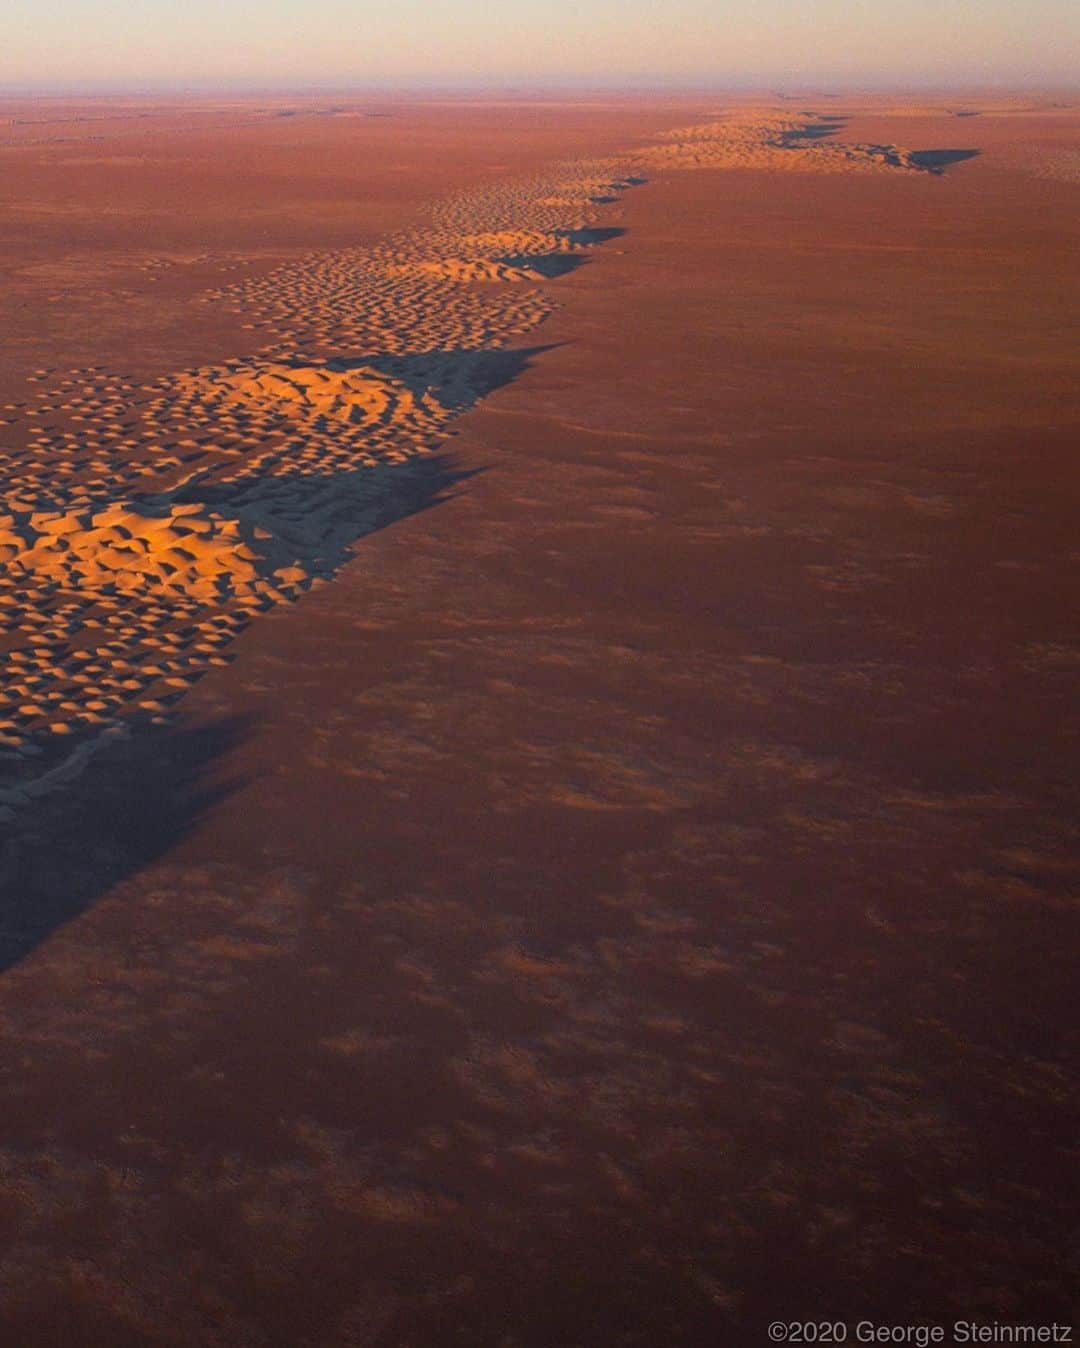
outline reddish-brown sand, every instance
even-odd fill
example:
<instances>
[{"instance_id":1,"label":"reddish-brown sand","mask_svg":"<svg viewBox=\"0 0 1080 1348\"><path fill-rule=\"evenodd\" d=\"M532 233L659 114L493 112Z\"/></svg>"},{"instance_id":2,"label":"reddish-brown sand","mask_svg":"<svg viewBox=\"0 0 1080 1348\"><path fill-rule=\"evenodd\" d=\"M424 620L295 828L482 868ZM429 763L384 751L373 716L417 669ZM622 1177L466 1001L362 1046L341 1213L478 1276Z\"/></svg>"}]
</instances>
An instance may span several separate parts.
<instances>
[{"instance_id":1,"label":"reddish-brown sand","mask_svg":"<svg viewBox=\"0 0 1080 1348\"><path fill-rule=\"evenodd\" d=\"M1075 1098L1070 1071L1076 865L1076 387L1077 112L1034 98L1001 104L807 105L845 114L844 143L981 152L918 170L788 172L773 148L689 171L653 150L648 182L595 207L609 239L541 289L560 308L517 346L528 355L473 391L448 440L380 511L323 588L259 612L168 712L93 754L79 774L7 812L0 919L0 1341L14 1345L325 1348L532 1348L763 1343L771 1320L951 1326L954 1321L1068 1322L1076 1283ZM377 240L416 221L427 202L541 171L552 161L613 156L727 107L710 100L426 105L412 102L1 108L12 143L0 144L1 400L27 402L27 374L92 366L146 381L253 357L263 340L240 312L198 297L240 279L259 298L282 263ZM266 393L245 365L225 401ZM17 601L3 649L22 651Z\"/></svg>"}]
</instances>

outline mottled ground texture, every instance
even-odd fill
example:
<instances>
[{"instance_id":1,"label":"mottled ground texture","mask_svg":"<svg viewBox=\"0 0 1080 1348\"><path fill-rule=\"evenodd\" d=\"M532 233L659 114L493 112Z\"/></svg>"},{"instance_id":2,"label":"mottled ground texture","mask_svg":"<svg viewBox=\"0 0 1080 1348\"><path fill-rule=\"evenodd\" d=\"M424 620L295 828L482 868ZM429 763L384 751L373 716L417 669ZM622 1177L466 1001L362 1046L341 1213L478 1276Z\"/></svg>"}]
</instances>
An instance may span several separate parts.
<instances>
[{"instance_id":1,"label":"mottled ground texture","mask_svg":"<svg viewBox=\"0 0 1080 1348\"><path fill-rule=\"evenodd\" d=\"M575 1348L762 1343L772 1319L1070 1322L1077 1279L1074 1038L1077 730L1077 272L1080 112L1034 96L994 102L662 101L0 105L0 618L0 1341L28 1348Z\"/></svg>"}]
</instances>

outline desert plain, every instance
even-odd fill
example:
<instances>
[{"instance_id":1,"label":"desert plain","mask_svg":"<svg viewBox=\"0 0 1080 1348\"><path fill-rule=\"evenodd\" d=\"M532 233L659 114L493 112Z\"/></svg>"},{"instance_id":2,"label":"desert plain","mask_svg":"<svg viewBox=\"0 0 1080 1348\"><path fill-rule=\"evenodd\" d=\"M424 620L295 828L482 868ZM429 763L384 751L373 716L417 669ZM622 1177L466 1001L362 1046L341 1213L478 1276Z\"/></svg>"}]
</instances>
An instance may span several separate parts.
<instances>
[{"instance_id":1,"label":"desert plain","mask_svg":"<svg viewBox=\"0 0 1080 1348\"><path fill-rule=\"evenodd\" d=\"M1080 104L1056 94L843 96L10 100L0 103L0 886L0 1332L10 1344L278 1348L761 1344L770 1320L1071 1323L1076 1285L1074 954L1076 948L1078 279Z\"/></svg>"}]
</instances>

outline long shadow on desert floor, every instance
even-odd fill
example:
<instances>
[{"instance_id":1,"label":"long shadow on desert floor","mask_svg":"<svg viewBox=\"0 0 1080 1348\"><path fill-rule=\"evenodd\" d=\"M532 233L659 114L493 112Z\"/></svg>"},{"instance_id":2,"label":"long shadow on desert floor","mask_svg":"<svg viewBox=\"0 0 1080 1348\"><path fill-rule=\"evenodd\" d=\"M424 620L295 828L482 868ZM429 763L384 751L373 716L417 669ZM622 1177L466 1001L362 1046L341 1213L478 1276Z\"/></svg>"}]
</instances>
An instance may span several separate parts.
<instances>
[{"instance_id":1,"label":"long shadow on desert floor","mask_svg":"<svg viewBox=\"0 0 1080 1348\"><path fill-rule=\"evenodd\" d=\"M977 149L938 148L910 152L910 161L921 168L934 172L940 172L952 165L978 156L981 152Z\"/></svg>"},{"instance_id":2,"label":"long shadow on desert floor","mask_svg":"<svg viewBox=\"0 0 1080 1348\"><path fill-rule=\"evenodd\" d=\"M555 252L541 255L522 254L505 256L499 260L508 266L529 270L546 279L556 279L571 273L587 263L590 259L576 254ZM612 201L618 198L595 198L596 201Z\"/></svg>"},{"instance_id":3,"label":"long shadow on desert floor","mask_svg":"<svg viewBox=\"0 0 1080 1348\"><path fill-rule=\"evenodd\" d=\"M283 472L267 478L256 471L224 481L188 485L171 496L170 504L200 503L220 514L236 518L245 534L268 529L285 536L296 566L313 578L328 578L350 559L353 546L369 534L447 501L458 484L485 470L458 468L454 455L442 453L371 467L344 468L331 472ZM276 560L272 555L256 565L269 570Z\"/></svg>"},{"instance_id":4,"label":"long shadow on desert floor","mask_svg":"<svg viewBox=\"0 0 1080 1348\"><path fill-rule=\"evenodd\" d=\"M627 229L622 227L583 227L585 228L557 230L557 235L569 241L573 246L591 246L612 241L627 234Z\"/></svg>"},{"instance_id":5,"label":"long shadow on desert floor","mask_svg":"<svg viewBox=\"0 0 1080 1348\"><path fill-rule=\"evenodd\" d=\"M818 140L830 136L843 129L848 119L841 118L812 124L788 131L783 134L784 142L795 141Z\"/></svg>"},{"instance_id":6,"label":"long shadow on desert floor","mask_svg":"<svg viewBox=\"0 0 1080 1348\"><path fill-rule=\"evenodd\" d=\"M218 774L218 765L250 734L250 723L232 716L197 726L151 729L101 750L71 788L43 799L20 814L0 845L0 972L18 962L58 928L80 915L113 887L184 838L215 805L233 793L241 783Z\"/></svg>"}]
</instances>

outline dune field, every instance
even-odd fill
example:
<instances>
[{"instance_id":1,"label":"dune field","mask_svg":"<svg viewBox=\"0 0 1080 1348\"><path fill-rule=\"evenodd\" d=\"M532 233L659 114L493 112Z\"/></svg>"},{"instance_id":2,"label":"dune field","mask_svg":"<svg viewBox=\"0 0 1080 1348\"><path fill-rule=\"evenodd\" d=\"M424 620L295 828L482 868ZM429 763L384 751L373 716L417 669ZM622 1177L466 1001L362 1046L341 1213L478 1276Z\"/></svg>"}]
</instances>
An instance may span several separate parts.
<instances>
[{"instance_id":1,"label":"dune field","mask_svg":"<svg viewBox=\"0 0 1080 1348\"><path fill-rule=\"evenodd\" d=\"M17 634L8 644L0 735L16 771L3 796L7 813L52 785L66 783L98 744L141 716L165 724L169 707L210 666L257 611L298 595L342 564L352 543L376 523L387 471L438 449L454 418L510 376L522 357L504 348L541 324L553 305L533 284L491 292L476 283L541 282L569 271L613 231L591 228L602 207L646 180L645 172L687 168L791 168L797 171L921 171L909 153L897 147L835 142L836 123L813 118L764 118L747 112L675 131L622 160L572 162L547 175L483 189L439 204L432 223L361 249L317 254L200 297L203 304L225 304L244 319L243 327L274 338L254 355L137 384L110 369L35 370L36 397L4 406L14 452L3 456L5 498L0 523L0 586ZM56 763L51 748L82 740Z\"/></svg>"},{"instance_id":2,"label":"dune field","mask_svg":"<svg viewBox=\"0 0 1080 1348\"><path fill-rule=\"evenodd\" d=\"M21 1345L527 1346L757 1343L774 1318L1060 1321L1072 1312L1075 1113L1068 1075L1077 772L1075 547L1077 107L1041 94L1001 98L703 98L1 102L0 638L0 1338Z\"/></svg>"}]
</instances>

